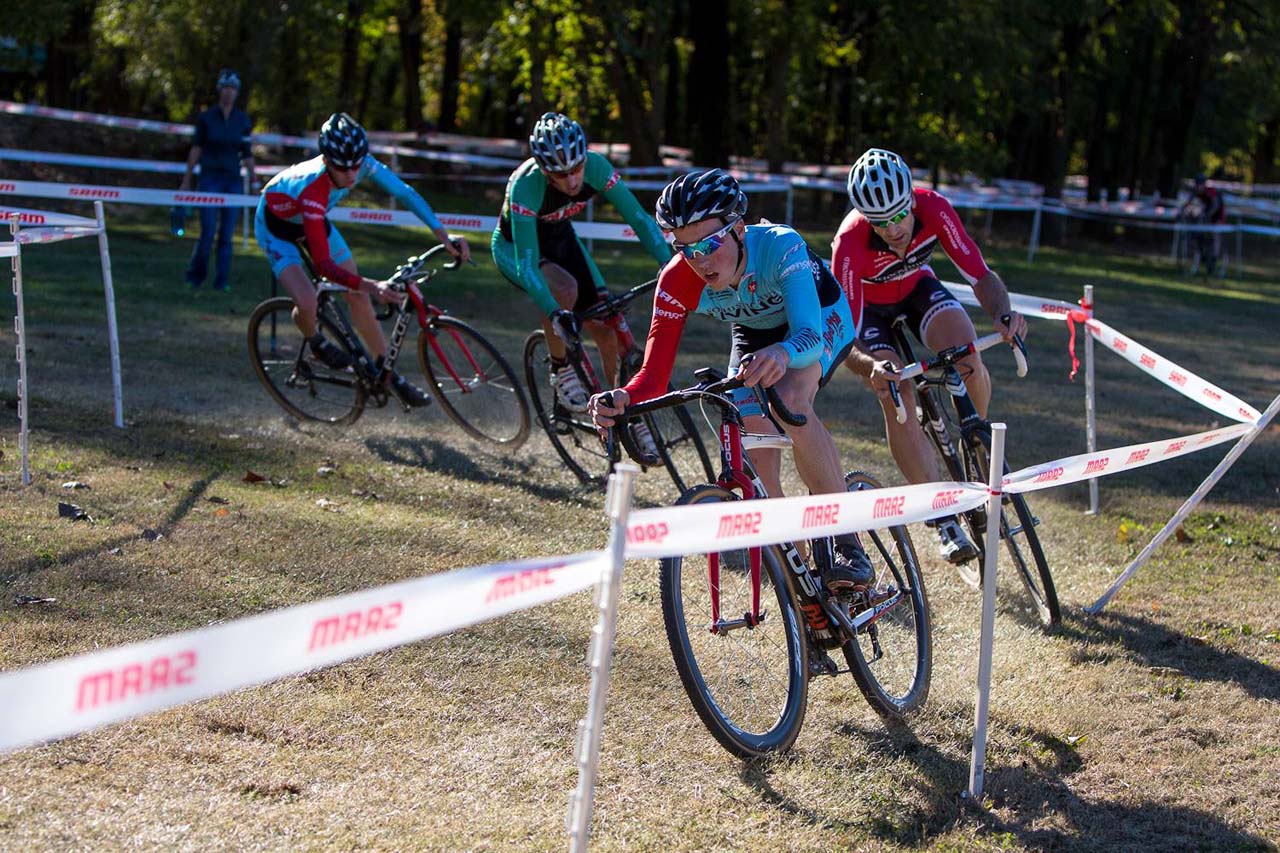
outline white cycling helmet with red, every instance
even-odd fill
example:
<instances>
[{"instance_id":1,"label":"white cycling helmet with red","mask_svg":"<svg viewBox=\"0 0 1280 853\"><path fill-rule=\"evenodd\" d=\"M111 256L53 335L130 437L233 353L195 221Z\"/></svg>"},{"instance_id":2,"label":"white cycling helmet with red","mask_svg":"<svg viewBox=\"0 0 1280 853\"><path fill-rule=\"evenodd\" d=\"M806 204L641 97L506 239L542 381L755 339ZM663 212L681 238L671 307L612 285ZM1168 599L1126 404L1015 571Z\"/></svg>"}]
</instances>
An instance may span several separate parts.
<instances>
[{"instance_id":1,"label":"white cycling helmet with red","mask_svg":"<svg viewBox=\"0 0 1280 853\"><path fill-rule=\"evenodd\" d=\"M847 188L850 200L854 208L870 220L886 220L892 218L911 206L913 199L912 177L906 162L897 154L883 149L873 148L863 153L851 168L848 179Z\"/></svg>"}]
</instances>

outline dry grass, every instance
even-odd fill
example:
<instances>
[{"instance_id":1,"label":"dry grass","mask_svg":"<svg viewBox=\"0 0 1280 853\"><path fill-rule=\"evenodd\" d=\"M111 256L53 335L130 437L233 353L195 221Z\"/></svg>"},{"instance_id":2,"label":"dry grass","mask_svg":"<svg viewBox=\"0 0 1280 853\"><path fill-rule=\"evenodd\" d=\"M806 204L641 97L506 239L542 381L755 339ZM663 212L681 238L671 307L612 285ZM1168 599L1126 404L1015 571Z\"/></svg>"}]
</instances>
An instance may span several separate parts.
<instances>
[{"instance_id":1,"label":"dry grass","mask_svg":"<svg viewBox=\"0 0 1280 853\"><path fill-rule=\"evenodd\" d=\"M681 689L663 637L654 564L628 564L592 838L597 848L682 849L997 849L1272 848L1280 834L1280 671L1280 513L1280 446L1275 429L1260 439L1186 526L1192 542L1168 544L1100 618L1081 613L1211 468L1215 452L1103 481L1102 514L1084 517L1082 487L1032 496L1066 612L1065 625L1047 635L1034 626L1009 587L998 615L987 800L963 804L971 733L978 597L931 556L926 578L936 619L934 678L928 707L907 727L884 726L847 679L815 682L805 728L792 755L749 765L730 758L701 727ZM29 252L35 484L19 487L14 410L0 412L0 663L2 670L413 576L489 561L597 548L604 542L600 495L580 488L560 469L542 438L512 459L471 444L437 412L421 419L374 410L345 432L296 426L279 415L251 376L241 329L258 295L242 280L228 301L179 293L183 257L155 230L141 226L112 233L122 321L128 431L110 429L104 342L90 246ZM585 707L591 600L587 593L464 632L0 758L0 848L561 849L566 795L574 784L572 736ZM1068 299L1092 281L1108 322L1259 405L1280 391L1280 290L1257 271L1231 294L1186 287L1153 262L1047 252L1032 268L1000 253L998 266L1016 289ZM1061 326L1034 325L1032 380L1017 383L1008 366L991 359L1015 462L1041 461L1083 449L1082 389L1066 382ZM1213 417L1100 352L1100 439L1105 446L1207 429ZM493 335L513 359L533 312L484 266L438 300ZM894 480L870 397L846 378L823 392L846 462ZM721 361L722 330L702 325L689 340L685 367ZM355 231L362 257L384 264L409 248L382 233ZM618 283L645 275L644 262L603 252ZM661 476L642 478L640 500L653 505L673 498ZM93 522L58 519L59 498L82 504ZM12 362L1 363L0 387L12 402ZM14 606L19 595L56 597L57 604ZM260 259L239 258L245 281L259 275ZM245 484L246 469L286 483ZM90 490L63 491L66 480L88 482Z\"/></svg>"}]
</instances>

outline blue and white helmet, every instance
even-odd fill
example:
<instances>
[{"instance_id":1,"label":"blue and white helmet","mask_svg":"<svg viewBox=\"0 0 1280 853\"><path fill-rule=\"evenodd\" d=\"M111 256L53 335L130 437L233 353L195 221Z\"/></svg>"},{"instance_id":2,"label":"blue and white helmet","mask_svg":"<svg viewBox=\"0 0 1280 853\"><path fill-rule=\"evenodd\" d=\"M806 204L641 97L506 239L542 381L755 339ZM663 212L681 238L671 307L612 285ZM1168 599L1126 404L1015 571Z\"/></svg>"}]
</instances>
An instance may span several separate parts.
<instances>
[{"instance_id":1,"label":"blue and white helmet","mask_svg":"<svg viewBox=\"0 0 1280 853\"><path fill-rule=\"evenodd\" d=\"M542 115L536 123L529 138L531 155L541 169L547 172L560 173L571 171L584 162L587 155L587 139L581 126L575 121L560 113L548 112Z\"/></svg>"},{"instance_id":2,"label":"blue and white helmet","mask_svg":"<svg viewBox=\"0 0 1280 853\"><path fill-rule=\"evenodd\" d=\"M734 176L719 168L689 172L675 179L662 190L655 208L655 219L662 230L671 231L711 218L719 218L726 222L743 218L747 210L747 197Z\"/></svg>"},{"instance_id":3,"label":"blue and white helmet","mask_svg":"<svg viewBox=\"0 0 1280 853\"><path fill-rule=\"evenodd\" d=\"M851 168L848 178L847 189L852 206L870 220L890 219L911 205L913 201L912 177L906 162L897 154L883 149L873 148L863 153Z\"/></svg>"},{"instance_id":4,"label":"blue and white helmet","mask_svg":"<svg viewBox=\"0 0 1280 853\"><path fill-rule=\"evenodd\" d=\"M333 166L343 169L349 169L359 165L367 155L369 149L367 136L364 130L357 122L345 113L334 113L323 125L319 134L318 145L319 150Z\"/></svg>"},{"instance_id":5,"label":"blue and white helmet","mask_svg":"<svg viewBox=\"0 0 1280 853\"><path fill-rule=\"evenodd\" d=\"M241 81L237 73L232 68L225 68L220 71L217 79L216 88L219 89L229 86L238 90L241 88Z\"/></svg>"}]
</instances>

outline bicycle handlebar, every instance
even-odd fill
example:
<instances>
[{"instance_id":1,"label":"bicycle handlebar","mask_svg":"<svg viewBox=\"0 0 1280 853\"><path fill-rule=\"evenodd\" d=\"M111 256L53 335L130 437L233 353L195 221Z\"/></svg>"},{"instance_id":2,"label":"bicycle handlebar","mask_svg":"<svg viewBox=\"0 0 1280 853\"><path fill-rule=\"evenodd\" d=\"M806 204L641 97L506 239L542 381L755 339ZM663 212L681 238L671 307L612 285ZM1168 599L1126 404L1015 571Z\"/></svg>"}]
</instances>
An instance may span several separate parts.
<instances>
[{"instance_id":1,"label":"bicycle handlebar","mask_svg":"<svg viewBox=\"0 0 1280 853\"><path fill-rule=\"evenodd\" d=\"M905 366L897 372L898 379L889 383L890 394L893 400L896 420L899 424L906 423L907 414L896 382L919 376L933 368L951 365L970 354L983 351L1003 342L1003 337L998 333L993 333L966 344L939 351L933 359L925 359ZM1014 343L1010 345L1019 378L1026 377L1028 370L1025 345L1020 337L1015 335Z\"/></svg>"},{"instance_id":2,"label":"bicycle handlebar","mask_svg":"<svg viewBox=\"0 0 1280 853\"><path fill-rule=\"evenodd\" d=\"M623 309L638 297L656 288L659 279L655 278L635 286L619 294L603 294L600 301L586 310L577 314L578 318L582 321L596 320Z\"/></svg>"}]
</instances>

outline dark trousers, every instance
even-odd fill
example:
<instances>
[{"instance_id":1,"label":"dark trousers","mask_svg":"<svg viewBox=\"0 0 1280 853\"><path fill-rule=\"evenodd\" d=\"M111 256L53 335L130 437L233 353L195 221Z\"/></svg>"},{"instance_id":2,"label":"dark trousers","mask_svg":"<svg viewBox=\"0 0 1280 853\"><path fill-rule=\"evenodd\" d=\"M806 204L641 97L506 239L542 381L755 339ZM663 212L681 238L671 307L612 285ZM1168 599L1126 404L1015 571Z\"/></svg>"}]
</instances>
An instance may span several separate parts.
<instances>
[{"instance_id":1,"label":"dark trousers","mask_svg":"<svg viewBox=\"0 0 1280 853\"><path fill-rule=\"evenodd\" d=\"M191 257L186 273L186 281L193 286L200 286L207 276L209 255L214 243L215 231L217 236L217 258L214 287L221 290L227 288L231 261L236 217L241 209L237 207L199 207L199 215L201 224L200 235ZM237 194L243 191L242 179L238 173L216 172L202 173L198 182L198 192Z\"/></svg>"}]
</instances>

